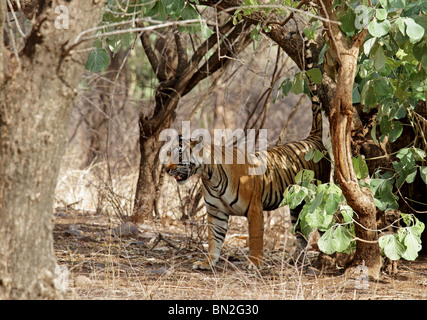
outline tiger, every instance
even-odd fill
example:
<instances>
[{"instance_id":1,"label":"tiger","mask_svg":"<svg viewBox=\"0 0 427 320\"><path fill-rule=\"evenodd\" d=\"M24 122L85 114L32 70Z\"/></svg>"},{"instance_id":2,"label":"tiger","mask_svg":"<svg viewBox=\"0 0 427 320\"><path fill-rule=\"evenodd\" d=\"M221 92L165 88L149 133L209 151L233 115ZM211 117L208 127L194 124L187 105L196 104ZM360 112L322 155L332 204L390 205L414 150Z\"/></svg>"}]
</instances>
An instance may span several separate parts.
<instances>
[{"instance_id":1,"label":"tiger","mask_svg":"<svg viewBox=\"0 0 427 320\"><path fill-rule=\"evenodd\" d=\"M317 96L312 96L312 111L313 115L311 131L305 140L291 142L266 149L266 165L264 174L250 174L252 168L260 164L247 161L243 163L236 161L240 151L235 147L231 149L233 159L232 163L224 163L224 161L215 161L214 154L220 149L223 160L226 156L226 148L212 144L202 150L209 154L206 159L211 157L210 161L201 161L199 157L194 156L192 150L195 146L195 140L185 143L185 139L179 136L177 145L172 149L170 161L164 165L165 172L180 184L187 182L191 176L198 174L201 178L208 223L208 251L207 258L203 261L197 261L192 264L192 269L209 270L217 264L227 231L230 216L245 216L248 220L249 248L249 259L247 267L250 269L263 268L263 241L264 225L263 212L277 209L283 200L286 188L295 183L295 178L298 172L303 169L313 170L315 179L325 182L329 182L330 170L330 161L325 157L316 163L312 160L306 160L306 154L311 150L315 149L327 153L322 140L322 120L321 107ZM294 225L298 219L298 212L291 211L291 220ZM298 223L295 228L296 235L301 235Z\"/></svg>"}]
</instances>

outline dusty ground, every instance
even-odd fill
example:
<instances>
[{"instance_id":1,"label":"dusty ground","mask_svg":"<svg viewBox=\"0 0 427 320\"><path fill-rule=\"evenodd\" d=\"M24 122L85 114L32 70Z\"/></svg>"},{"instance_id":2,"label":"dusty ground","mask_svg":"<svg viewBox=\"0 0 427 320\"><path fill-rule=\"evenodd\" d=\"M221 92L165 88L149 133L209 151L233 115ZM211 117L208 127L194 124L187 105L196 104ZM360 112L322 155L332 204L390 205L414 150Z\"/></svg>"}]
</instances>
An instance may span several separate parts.
<instances>
[{"instance_id":1,"label":"dusty ground","mask_svg":"<svg viewBox=\"0 0 427 320\"><path fill-rule=\"evenodd\" d=\"M347 278L340 269L323 270L319 276L305 275L287 262L289 255L283 243L287 243L288 238L281 238L279 246L273 246L265 250L267 268L257 272L250 272L244 269L247 250L245 246L246 231L244 223L238 221L232 225L227 237L223 254L224 260L212 271L192 271L191 266L196 259L203 259L206 231L202 221L194 225L190 225L174 221L151 222L140 225L133 235L120 237L112 235L112 230L120 223L116 218L79 210L59 210L55 215L54 247L61 270L59 279L64 291L64 299L261 299L427 299L427 259L422 257L414 262L400 262L396 276L383 273L379 281L371 280L365 282ZM272 228L267 227L266 241L271 240Z\"/></svg>"}]
</instances>

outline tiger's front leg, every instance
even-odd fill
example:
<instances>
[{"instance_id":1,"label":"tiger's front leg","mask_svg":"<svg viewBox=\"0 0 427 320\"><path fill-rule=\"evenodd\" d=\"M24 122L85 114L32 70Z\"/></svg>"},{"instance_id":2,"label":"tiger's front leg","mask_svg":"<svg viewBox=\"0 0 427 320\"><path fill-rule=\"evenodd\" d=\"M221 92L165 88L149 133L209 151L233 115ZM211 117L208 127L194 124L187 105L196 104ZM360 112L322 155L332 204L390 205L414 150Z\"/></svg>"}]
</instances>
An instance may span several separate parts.
<instances>
[{"instance_id":1,"label":"tiger's front leg","mask_svg":"<svg viewBox=\"0 0 427 320\"><path fill-rule=\"evenodd\" d=\"M207 270L211 270L212 267L216 265L219 259L220 254L221 250L228 228L228 224L229 216L221 212L208 209L208 255L206 261L196 261L193 265L192 269Z\"/></svg>"}]
</instances>

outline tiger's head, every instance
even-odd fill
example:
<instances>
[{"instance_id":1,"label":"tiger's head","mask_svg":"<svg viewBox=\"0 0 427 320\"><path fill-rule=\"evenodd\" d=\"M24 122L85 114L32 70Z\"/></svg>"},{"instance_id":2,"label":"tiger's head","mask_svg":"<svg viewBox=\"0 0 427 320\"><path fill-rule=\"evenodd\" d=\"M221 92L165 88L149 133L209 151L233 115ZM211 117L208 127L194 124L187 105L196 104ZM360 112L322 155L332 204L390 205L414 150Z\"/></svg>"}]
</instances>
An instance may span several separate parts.
<instances>
[{"instance_id":1,"label":"tiger's head","mask_svg":"<svg viewBox=\"0 0 427 320\"><path fill-rule=\"evenodd\" d=\"M177 141L171 149L170 153L170 161L164 165L164 169L166 173L174 178L179 185L185 184L188 180L188 178L195 174L197 170L200 166L200 163L194 158L192 154L192 150L194 143L184 139L179 135Z\"/></svg>"}]
</instances>

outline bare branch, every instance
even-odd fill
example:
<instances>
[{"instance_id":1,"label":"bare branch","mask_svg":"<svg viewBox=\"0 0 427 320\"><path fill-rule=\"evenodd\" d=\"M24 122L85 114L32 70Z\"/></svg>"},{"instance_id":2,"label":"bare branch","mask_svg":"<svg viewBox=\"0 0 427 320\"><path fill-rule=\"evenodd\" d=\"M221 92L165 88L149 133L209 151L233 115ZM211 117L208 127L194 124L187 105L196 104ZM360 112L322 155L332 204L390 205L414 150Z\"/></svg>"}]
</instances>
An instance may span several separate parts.
<instances>
[{"instance_id":1,"label":"bare branch","mask_svg":"<svg viewBox=\"0 0 427 320\"><path fill-rule=\"evenodd\" d=\"M164 72L164 70L160 70L160 65L156 55L153 49L152 49L148 33L144 31L145 32L142 32L140 37L141 43L144 49L145 54L146 54L149 61L153 70L155 73L159 81L163 81L166 80L166 76Z\"/></svg>"},{"instance_id":2,"label":"bare branch","mask_svg":"<svg viewBox=\"0 0 427 320\"><path fill-rule=\"evenodd\" d=\"M205 78L218 70L223 67L230 61L231 57L235 56L241 52L252 40L249 32L243 31L246 23L241 23L234 27L233 31L225 38L224 38L216 52L210 57L208 61L204 63L202 67L194 74L186 88L184 94L190 91L198 83Z\"/></svg>"},{"instance_id":3,"label":"bare branch","mask_svg":"<svg viewBox=\"0 0 427 320\"><path fill-rule=\"evenodd\" d=\"M180 74L184 69L187 64L188 60L187 53L187 49L182 36L177 29L175 30L174 31L174 36L177 50L178 62L178 66L176 70L176 74Z\"/></svg>"}]
</instances>

